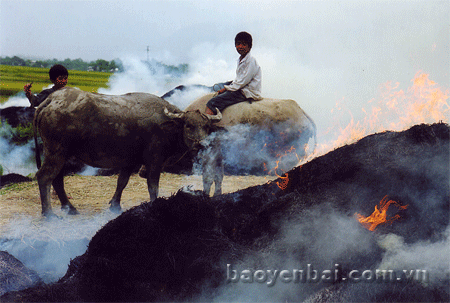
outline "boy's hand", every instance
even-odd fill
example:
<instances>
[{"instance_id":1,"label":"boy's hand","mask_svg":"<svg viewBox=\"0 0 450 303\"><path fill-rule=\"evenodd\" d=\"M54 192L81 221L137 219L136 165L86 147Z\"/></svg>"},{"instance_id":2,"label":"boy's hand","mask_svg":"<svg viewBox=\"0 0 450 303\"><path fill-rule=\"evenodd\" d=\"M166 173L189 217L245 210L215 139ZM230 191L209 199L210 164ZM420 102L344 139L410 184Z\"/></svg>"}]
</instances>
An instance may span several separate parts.
<instances>
[{"instance_id":1,"label":"boy's hand","mask_svg":"<svg viewBox=\"0 0 450 303\"><path fill-rule=\"evenodd\" d=\"M24 91L27 97L31 95L31 89L33 82L30 83L25 85L24 87Z\"/></svg>"}]
</instances>

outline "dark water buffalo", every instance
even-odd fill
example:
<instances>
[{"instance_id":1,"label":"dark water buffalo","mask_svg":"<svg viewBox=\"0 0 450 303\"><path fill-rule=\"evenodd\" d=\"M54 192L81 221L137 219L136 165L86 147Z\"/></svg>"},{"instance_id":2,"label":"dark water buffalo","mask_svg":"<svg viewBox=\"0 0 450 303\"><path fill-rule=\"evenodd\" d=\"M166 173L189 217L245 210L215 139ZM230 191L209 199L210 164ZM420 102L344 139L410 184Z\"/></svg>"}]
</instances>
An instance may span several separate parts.
<instances>
[{"instance_id":1,"label":"dark water buffalo","mask_svg":"<svg viewBox=\"0 0 450 303\"><path fill-rule=\"evenodd\" d=\"M9 107L0 109L0 115L2 123L5 121L12 127L18 127L19 125L26 126L33 121L34 114L35 112L34 108L30 107L16 106Z\"/></svg>"},{"instance_id":2,"label":"dark water buffalo","mask_svg":"<svg viewBox=\"0 0 450 303\"><path fill-rule=\"evenodd\" d=\"M112 210L120 210L120 201L122 192L126 185L133 170L137 165L144 164L147 168L146 176L151 202L157 198L160 173L165 161L176 153L195 152L200 149L202 140L213 130L212 123L220 120L221 114L209 117L197 111L182 111L159 97L145 93L130 93L118 96L91 93L68 87L52 93L37 109L34 121L44 144L44 162L36 175L38 182L42 206L42 214L47 215L52 214L50 199L50 185L52 184L61 202L62 209L67 209L70 214L76 214L77 210L69 201L64 190L62 168L66 160L73 156L91 166L105 168L120 168L116 191L110 203Z\"/></svg>"}]
</instances>

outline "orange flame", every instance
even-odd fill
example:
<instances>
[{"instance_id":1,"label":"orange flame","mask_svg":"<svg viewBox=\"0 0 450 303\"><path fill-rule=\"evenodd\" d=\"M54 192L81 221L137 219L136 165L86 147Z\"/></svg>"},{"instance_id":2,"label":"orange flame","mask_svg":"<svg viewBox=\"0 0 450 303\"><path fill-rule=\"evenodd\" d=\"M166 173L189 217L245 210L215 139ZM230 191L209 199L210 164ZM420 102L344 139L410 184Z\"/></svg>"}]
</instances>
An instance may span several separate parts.
<instances>
[{"instance_id":1,"label":"orange flame","mask_svg":"<svg viewBox=\"0 0 450 303\"><path fill-rule=\"evenodd\" d=\"M279 164L282 158L287 155L293 153L296 157L298 161L300 161L299 157L296 152L296 150L293 146L291 147L283 153L285 154L278 154L275 156L279 158L276 162L276 166L272 169L268 171L267 164L263 162L264 168L264 170L267 171L268 176L272 173L276 176L281 179L281 182L277 181L275 182L277 185L281 190L285 190L287 187L289 182L289 178L288 173L284 173L283 176L282 176L277 173L277 169L280 169Z\"/></svg>"},{"instance_id":2,"label":"orange flame","mask_svg":"<svg viewBox=\"0 0 450 303\"><path fill-rule=\"evenodd\" d=\"M344 105L348 102L343 98L337 102L331 113L335 120L333 124L323 135L334 137L333 142L324 144L318 144L315 154L309 157L312 158L319 156L346 144L350 144L372 133L381 132L388 130L393 131L402 131L417 124L426 123L435 123L440 122L449 123L450 106L448 102L449 94L449 89L441 87L435 82L429 79L429 75L419 70L411 81L412 84L406 91L401 89L399 83L386 82L380 86L379 95L375 98L369 100L367 104L368 108L362 108L361 111L363 115L361 119L355 119L353 113ZM339 123L347 118L348 124L344 126Z\"/></svg>"},{"instance_id":3,"label":"orange flame","mask_svg":"<svg viewBox=\"0 0 450 303\"><path fill-rule=\"evenodd\" d=\"M276 160L276 167L274 168L274 172L276 176L280 178L283 181L279 182L277 181L276 183L278 187L282 190L285 190L287 188L289 181L288 173L285 173L284 176L282 176L278 175L276 171L278 167L279 163L279 159L277 162Z\"/></svg>"},{"instance_id":4,"label":"orange flame","mask_svg":"<svg viewBox=\"0 0 450 303\"><path fill-rule=\"evenodd\" d=\"M392 224L396 220L400 218L400 215L398 214L388 219L387 218L387 211L390 205L393 204L397 206L401 210L407 209L408 205L403 206L396 202L392 200L388 200L387 195L379 202L379 209L376 205L373 213L369 217L365 217L360 214L355 213L357 220L366 228L371 231L374 231L378 225L383 224Z\"/></svg>"}]
</instances>

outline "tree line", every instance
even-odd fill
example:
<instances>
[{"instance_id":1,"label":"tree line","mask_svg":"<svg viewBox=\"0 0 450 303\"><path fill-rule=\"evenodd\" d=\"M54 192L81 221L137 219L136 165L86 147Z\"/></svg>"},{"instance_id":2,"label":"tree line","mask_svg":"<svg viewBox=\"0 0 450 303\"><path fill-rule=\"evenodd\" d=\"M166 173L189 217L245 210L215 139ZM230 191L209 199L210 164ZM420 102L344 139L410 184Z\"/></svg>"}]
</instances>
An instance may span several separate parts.
<instances>
[{"instance_id":1,"label":"tree line","mask_svg":"<svg viewBox=\"0 0 450 303\"><path fill-rule=\"evenodd\" d=\"M120 71L124 69L120 61L116 63L116 60L109 61L101 59L94 61L87 62L81 59L75 59L73 60L68 58L62 61L57 59L43 60L38 60L24 59L17 56L10 57L6 56L7 57L0 57L0 64L3 65L17 66L34 67L49 68L56 64L62 64L69 70L90 71L111 72Z\"/></svg>"},{"instance_id":2,"label":"tree line","mask_svg":"<svg viewBox=\"0 0 450 303\"><path fill-rule=\"evenodd\" d=\"M0 65L35 67L48 68L56 64L61 64L69 70L89 71L108 72L122 72L124 69L122 62L118 59L110 61L99 59L95 61L87 62L79 58L73 60L68 58L62 61L57 59L43 60L38 60L24 59L17 56L10 57L6 56L7 57L0 57ZM157 73L157 71L162 69L163 72L174 75L179 76L188 72L188 64L180 64L176 66L166 64L153 60L150 62L146 61L142 61L142 63L146 64L153 73Z\"/></svg>"}]
</instances>

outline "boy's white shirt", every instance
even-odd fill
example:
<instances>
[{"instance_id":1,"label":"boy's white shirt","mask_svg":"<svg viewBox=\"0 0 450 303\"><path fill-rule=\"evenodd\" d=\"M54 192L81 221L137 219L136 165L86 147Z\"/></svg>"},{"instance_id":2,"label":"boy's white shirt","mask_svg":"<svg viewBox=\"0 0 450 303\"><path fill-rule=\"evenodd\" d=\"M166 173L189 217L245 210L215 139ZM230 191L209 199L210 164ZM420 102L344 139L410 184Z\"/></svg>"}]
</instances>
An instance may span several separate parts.
<instances>
[{"instance_id":1,"label":"boy's white shirt","mask_svg":"<svg viewBox=\"0 0 450 303\"><path fill-rule=\"evenodd\" d=\"M242 60L238 59L238 63L236 71L236 78L230 85L226 85L225 88L230 91L236 91L241 89L243 93L247 98L251 98L257 100L261 100L261 69L257 62L255 58L253 58L249 52Z\"/></svg>"}]
</instances>

